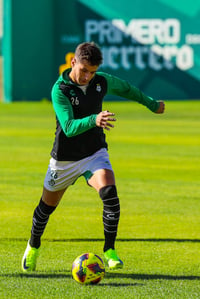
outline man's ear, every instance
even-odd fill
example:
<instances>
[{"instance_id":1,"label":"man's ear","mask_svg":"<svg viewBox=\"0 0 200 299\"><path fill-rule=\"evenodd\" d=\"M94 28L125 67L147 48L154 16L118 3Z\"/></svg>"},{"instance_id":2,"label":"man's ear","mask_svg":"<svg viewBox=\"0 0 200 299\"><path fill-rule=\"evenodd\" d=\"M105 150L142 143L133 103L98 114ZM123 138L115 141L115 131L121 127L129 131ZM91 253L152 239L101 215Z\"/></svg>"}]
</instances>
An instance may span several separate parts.
<instances>
[{"instance_id":1,"label":"man's ear","mask_svg":"<svg viewBox=\"0 0 200 299\"><path fill-rule=\"evenodd\" d=\"M74 56L71 60L71 66L73 67L74 66L76 62L76 58Z\"/></svg>"}]
</instances>

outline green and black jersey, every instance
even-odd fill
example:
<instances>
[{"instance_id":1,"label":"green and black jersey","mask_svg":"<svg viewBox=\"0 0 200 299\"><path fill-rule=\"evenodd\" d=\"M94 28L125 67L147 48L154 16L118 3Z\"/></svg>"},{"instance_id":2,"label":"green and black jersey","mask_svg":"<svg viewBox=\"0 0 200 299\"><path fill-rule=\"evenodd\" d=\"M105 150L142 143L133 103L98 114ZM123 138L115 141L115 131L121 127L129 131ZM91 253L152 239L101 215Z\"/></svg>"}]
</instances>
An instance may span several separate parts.
<instances>
[{"instance_id":1,"label":"green and black jersey","mask_svg":"<svg viewBox=\"0 0 200 299\"><path fill-rule=\"evenodd\" d=\"M102 128L96 126L96 115L102 111L102 104L104 97L106 94L119 96L128 99L136 101L144 105L152 111L154 112L159 108L159 103L155 100L145 95L138 89L127 82L109 74L102 72L97 72L85 90L84 90L72 82L69 77L71 69L67 69L58 79L54 85L52 91L52 101L56 116L56 128L55 139L51 155L55 159L59 161L76 161L82 159L91 155L102 148L107 148L107 144L105 139L105 135Z\"/></svg>"}]
</instances>

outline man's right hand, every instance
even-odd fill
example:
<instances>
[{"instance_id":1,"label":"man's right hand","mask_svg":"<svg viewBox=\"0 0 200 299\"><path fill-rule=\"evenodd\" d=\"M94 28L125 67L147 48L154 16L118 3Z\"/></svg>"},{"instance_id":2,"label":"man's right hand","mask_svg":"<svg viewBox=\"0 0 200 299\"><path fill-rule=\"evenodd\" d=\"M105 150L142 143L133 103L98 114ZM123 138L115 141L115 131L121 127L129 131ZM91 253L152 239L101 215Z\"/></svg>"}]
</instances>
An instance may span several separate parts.
<instances>
[{"instance_id":1,"label":"man's right hand","mask_svg":"<svg viewBox=\"0 0 200 299\"><path fill-rule=\"evenodd\" d=\"M114 116L115 114L108 111L103 111L101 112L97 115L96 121L96 125L99 127L103 128L107 130L109 130L115 126L109 122L113 122L117 120L111 116Z\"/></svg>"}]
</instances>

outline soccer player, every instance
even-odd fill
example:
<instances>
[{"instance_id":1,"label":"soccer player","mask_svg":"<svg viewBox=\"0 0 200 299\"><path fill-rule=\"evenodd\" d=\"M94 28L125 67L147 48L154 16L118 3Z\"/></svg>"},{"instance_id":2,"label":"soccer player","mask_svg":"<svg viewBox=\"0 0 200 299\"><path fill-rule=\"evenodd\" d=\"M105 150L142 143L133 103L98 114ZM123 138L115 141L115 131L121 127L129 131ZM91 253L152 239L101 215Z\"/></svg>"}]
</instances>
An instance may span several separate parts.
<instances>
[{"instance_id":1,"label":"soccer player","mask_svg":"<svg viewBox=\"0 0 200 299\"><path fill-rule=\"evenodd\" d=\"M123 263L116 252L115 243L120 215L120 205L116 187L114 173L109 158L104 130L109 130L114 127L115 117L114 113L107 111L102 111L102 102L106 94L118 96L135 101L145 106L155 113L164 113L164 102L155 100L145 95L138 89L126 81L112 75L103 72L99 72L98 69L102 62L102 53L98 46L93 42L86 42L81 44L76 48L74 57L71 62L71 68L65 70L55 83L52 89L52 101L56 116L56 120L57 124L56 129L55 139L51 153L51 157L44 183L42 196L33 214L33 219L31 233L22 261L22 268L24 272L35 271L42 236L50 216L56 208L67 188L71 185L75 183L80 176L84 176L89 186L93 187L98 193L103 203L103 220L105 241L103 250L105 262L110 269L123 268Z\"/></svg>"}]
</instances>

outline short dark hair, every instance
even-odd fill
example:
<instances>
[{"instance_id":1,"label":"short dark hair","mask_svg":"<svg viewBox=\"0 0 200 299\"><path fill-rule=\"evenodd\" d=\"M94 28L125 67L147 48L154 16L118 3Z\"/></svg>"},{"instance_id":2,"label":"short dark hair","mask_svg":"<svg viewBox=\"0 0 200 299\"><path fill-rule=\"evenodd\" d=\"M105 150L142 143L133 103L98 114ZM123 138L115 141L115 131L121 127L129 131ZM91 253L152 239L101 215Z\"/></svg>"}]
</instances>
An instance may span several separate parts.
<instances>
[{"instance_id":1,"label":"short dark hair","mask_svg":"<svg viewBox=\"0 0 200 299\"><path fill-rule=\"evenodd\" d=\"M102 53L99 47L96 43L92 42L85 42L78 45L75 51L75 56L79 61L86 60L87 60L90 65L95 66L99 66L103 61Z\"/></svg>"}]
</instances>

